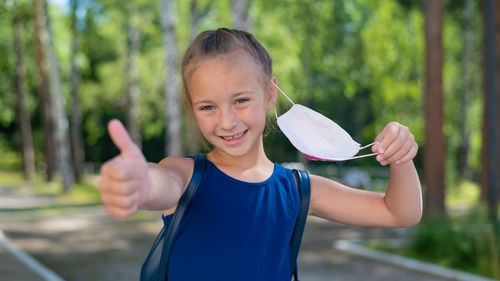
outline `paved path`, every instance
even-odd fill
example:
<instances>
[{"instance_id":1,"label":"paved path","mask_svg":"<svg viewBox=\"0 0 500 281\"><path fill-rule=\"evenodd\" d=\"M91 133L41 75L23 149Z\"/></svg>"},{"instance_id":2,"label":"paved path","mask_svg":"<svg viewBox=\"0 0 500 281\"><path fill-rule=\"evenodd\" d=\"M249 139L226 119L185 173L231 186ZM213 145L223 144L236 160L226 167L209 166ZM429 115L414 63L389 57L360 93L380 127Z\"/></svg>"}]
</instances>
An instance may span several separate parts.
<instances>
[{"instance_id":1,"label":"paved path","mask_svg":"<svg viewBox=\"0 0 500 281\"><path fill-rule=\"evenodd\" d=\"M107 215L100 206L75 207L33 211L0 211L0 227L13 242L68 281L138 280L140 267L156 235L161 227L160 213L141 211L130 220L116 220ZM382 280L386 281L397 280L445 280L436 277L357 257L334 250L331 244L338 239L359 239L379 237L391 237L401 235L400 231L377 228L365 228L345 226L310 217L307 224L299 260L299 273L302 281L353 280ZM25 265L16 260L0 246L0 280L40 280L40 278L28 270ZM4 189L0 196L0 206L7 206L6 202L14 202L19 195L8 194ZM30 200L34 203L39 201L22 194L24 204Z\"/></svg>"},{"instance_id":2,"label":"paved path","mask_svg":"<svg viewBox=\"0 0 500 281\"><path fill-rule=\"evenodd\" d=\"M357 240L387 237L398 237L403 234L400 230L396 230L380 228L366 228L340 225L324 220L313 217L309 217L304 236L299 259L299 268L301 275L301 280L308 281L323 281L336 280L349 281L354 280L389 281L397 280L412 281L420 281L424 280L433 281L448 280L431 275L408 270L395 266L351 255L335 250L332 246L333 242L340 239Z\"/></svg>"},{"instance_id":3,"label":"paved path","mask_svg":"<svg viewBox=\"0 0 500 281\"><path fill-rule=\"evenodd\" d=\"M42 278L23 263L16 258L0 243L0 280L20 280L41 281L45 281Z\"/></svg>"}]
</instances>

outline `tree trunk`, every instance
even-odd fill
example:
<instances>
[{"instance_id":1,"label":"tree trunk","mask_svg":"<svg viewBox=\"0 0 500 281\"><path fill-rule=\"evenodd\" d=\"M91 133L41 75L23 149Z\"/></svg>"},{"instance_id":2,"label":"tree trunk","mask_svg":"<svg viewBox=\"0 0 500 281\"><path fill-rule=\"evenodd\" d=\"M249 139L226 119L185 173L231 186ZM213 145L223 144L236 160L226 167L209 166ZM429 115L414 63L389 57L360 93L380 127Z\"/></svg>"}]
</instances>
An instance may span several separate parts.
<instances>
[{"instance_id":1,"label":"tree trunk","mask_svg":"<svg viewBox=\"0 0 500 281\"><path fill-rule=\"evenodd\" d=\"M139 50L140 42L140 32L134 24L134 11L131 7L127 12L128 13L127 22L127 33L128 37L127 44L128 49L127 56L127 87L128 109L127 126L132 140L141 148L141 141L140 126L138 121L139 113L138 98L140 94L138 71Z\"/></svg>"},{"instance_id":2,"label":"tree trunk","mask_svg":"<svg viewBox=\"0 0 500 281\"><path fill-rule=\"evenodd\" d=\"M166 102L166 115L167 122L166 151L167 155L179 156L182 154L181 129L181 121L179 97L178 64L177 45L177 40L174 28L176 20L175 17L174 4L172 0L162 0L161 22L164 41L165 54L167 63L167 76L165 88Z\"/></svg>"},{"instance_id":3,"label":"tree trunk","mask_svg":"<svg viewBox=\"0 0 500 281\"><path fill-rule=\"evenodd\" d=\"M45 169L47 181L52 181L55 170L55 154L53 128L53 115L50 109L50 98L48 94L48 78L47 74L48 68L48 64L45 52L45 47L43 44L43 39L45 27L44 6L42 1L35 1L34 6L35 40L35 53L37 69L38 69L39 79L37 90L37 94L39 99L44 139L44 143Z\"/></svg>"},{"instance_id":4,"label":"tree trunk","mask_svg":"<svg viewBox=\"0 0 500 281\"><path fill-rule=\"evenodd\" d=\"M498 121L500 117L500 88L496 83L500 77L500 12L500 5L491 0L486 0L483 6L485 40L484 57L484 74L485 79L483 80L484 96L483 128L481 185L482 187L481 198L489 203L490 217L493 221L497 222L498 195L498 191L500 180L499 154L500 148L500 122Z\"/></svg>"},{"instance_id":5,"label":"tree trunk","mask_svg":"<svg viewBox=\"0 0 500 281\"><path fill-rule=\"evenodd\" d=\"M426 143L424 149L424 166L425 204L424 206L428 214L443 217L445 213L444 197L445 193L445 137L443 131L443 97L442 74L443 57L442 34L444 4L442 0L424 0L425 31L426 47L426 76L424 102L425 128Z\"/></svg>"},{"instance_id":6,"label":"tree trunk","mask_svg":"<svg viewBox=\"0 0 500 281\"><path fill-rule=\"evenodd\" d=\"M481 199L484 203L488 201L489 182L488 177L489 164L488 149L489 145L488 132L488 127L489 125L487 112L486 107L488 103L488 93L489 89L488 85L490 82L488 78L490 74L489 73L488 62L491 58L488 54L488 46L487 19L488 15L487 6L487 1L483 1L482 4L483 28L483 58L482 62L483 76L484 77L482 81L483 85L483 104L482 121L483 119L482 128L481 160L481 172L480 176L481 192Z\"/></svg>"},{"instance_id":7,"label":"tree trunk","mask_svg":"<svg viewBox=\"0 0 500 281\"><path fill-rule=\"evenodd\" d=\"M232 18L233 22L233 25L235 29L244 30L249 30L252 24L253 19L251 17L249 13L250 7L253 1L254 0L231 0L232 10L233 14Z\"/></svg>"},{"instance_id":8,"label":"tree trunk","mask_svg":"<svg viewBox=\"0 0 500 281\"><path fill-rule=\"evenodd\" d=\"M214 0L210 0L206 2L204 7L202 9L200 6L198 0L191 0L190 3L190 12L191 16L190 27L190 40L193 41L195 37L196 37L198 33L199 25L200 20L204 18L210 12L213 5Z\"/></svg>"},{"instance_id":9,"label":"tree trunk","mask_svg":"<svg viewBox=\"0 0 500 281\"><path fill-rule=\"evenodd\" d=\"M80 182L83 174L85 153L84 150L82 133L82 111L81 109L78 88L80 81L80 75L78 67L76 63L76 59L78 51L78 36L76 27L77 19L76 13L78 6L78 0L72 0L72 4L71 27L72 31L71 58L71 112L70 116L71 140L71 148L75 181Z\"/></svg>"},{"instance_id":10,"label":"tree trunk","mask_svg":"<svg viewBox=\"0 0 500 281\"><path fill-rule=\"evenodd\" d=\"M469 176L468 162L468 158L470 146L470 125L467 117L474 93L474 79L472 73L472 68L474 61L473 55L474 51L473 49L475 40L474 35L473 25L472 25L474 13L474 0L466 0L464 12L465 29L463 34L464 53L463 57L462 72L463 91L460 97L460 108L459 121L461 140L458 150L457 157L457 168L459 179L464 180Z\"/></svg>"},{"instance_id":11,"label":"tree trunk","mask_svg":"<svg viewBox=\"0 0 500 281\"><path fill-rule=\"evenodd\" d=\"M21 137L23 160L23 169L26 180L31 181L33 180L35 173L35 167L32 132L30 120L30 115L26 105L25 96L26 98L26 89L25 85L26 81L25 77L26 71L24 62L22 38L22 26L19 19L16 15L13 20L14 38L14 47L16 58L16 78L17 100L17 109L18 121Z\"/></svg>"},{"instance_id":12,"label":"tree trunk","mask_svg":"<svg viewBox=\"0 0 500 281\"><path fill-rule=\"evenodd\" d=\"M68 121L65 112L64 100L61 89L61 79L59 69L59 63L55 51L53 43L53 38L51 28L50 19L46 10L46 5L44 0L35 0L35 4L38 18L39 16L43 25L41 37L43 46L48 60L48 84L51 97L51 108L54 114L54 136L58 170L61 174L63 181L63 191L66 192L70 190L74 182L74 177L70 154L70 145L68 129Z\"/></svg>"}]
</instances>

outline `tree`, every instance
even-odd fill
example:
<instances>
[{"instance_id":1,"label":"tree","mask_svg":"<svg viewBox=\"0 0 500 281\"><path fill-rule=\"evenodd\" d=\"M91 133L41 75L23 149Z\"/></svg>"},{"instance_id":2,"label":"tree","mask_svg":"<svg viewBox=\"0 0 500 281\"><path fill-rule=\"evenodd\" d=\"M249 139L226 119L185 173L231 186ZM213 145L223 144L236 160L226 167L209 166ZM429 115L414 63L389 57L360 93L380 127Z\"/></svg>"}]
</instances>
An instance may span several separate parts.
<instances>
[{"instance_id":1,"label":"tree","mask_svg":"<svg viewBox=\"0 0 500 281\"><path fill-rule=\"evenodd\" d=\"M481 194L482 199L488 202L491 220L497 221L498 196L498 187L500 180L499 151L500 147L499 138L500 140L500 113L498 109L500 106L500 88L496 82L500 77L500 69L499 64L500 58L499 54L500 48L500 38L496 35L500 29L500 5L494 1L488 0L483 2L484 28L485 39L484 58L484 69L485 77L483 86L484 90L483 132L482 145L482 169L481 178L482 190Z\"/></svg>"},{"instance_id":2,"label":"tree","mask_svg":"<svg viewBox=\"0 0 500 281\"><path fill-rule=\"evenodd\" d=\"M72 33L71 50L71 77L70 84L71 102L70 127L72 160L75 178L78 183L80 181L83 173L85 153L83 144L82 133L82 110L80 104L79 92L78 90L80 79L80 73L76 61L79 43L77 27L77 20L78 0L71 0L71 29Z\"/></svg>"},{"instance_id":3,"label":"tree","mask_svg":"<svg viewBox=\"0 0 500 281\"><path fill-rule=\"evenodd\" d=\"M433 215L444 216L445 212L444 198L445 192L445 139L443 131L444 114L443 111L443 92L442 77L443 55L442 36L444 4L442 0L424 0L425 33L426 49L425 84L424 103L425 126L424 167L424 184L425 188L424 207L427 211Z\"/></svg>"},{"instance_id":4,"label":"tree","mask_svg":"<svg viewBox=\"0 0 500 281\"><path fill-rule=\"evenodd\" d=\"M128 104L127 127L133 141L141 148L141 142L140 125L138 120L139 112L138 100L140 93L138 74L138 70L139 50L141 38L141 33L136 24L136 8L133 2L127 2L126 15L127 48L127 96Z\"/></svg>"},{"instance_id":5,"label":"tree","mask_svg":"<svg viewBox=\"0 0 500 281\"><path fill-rule=\"evenodd\" d=\"M470 125L467 118L474 91L474 78L472 74L474 59L474 42L475 42L473 26L474 4L474 0L466 0L463 13L465 26L463 34L463 47L464 45L462 68L462 75L463 91L460 97L460 106L459 121L461 141L458 150L457 156L458 158L457 163L458 175L460 179L465 179L468 173L468 158L470 146Z\"/></svg>"},{"instance_id":6,"label":"tree","mask_svg":"<svg viewBox=\"0 0 500 281\"><path fill-rule=\"evenodd\" d=\"M30 119L30 114L26 104L26 97L27 93L26 88L26 70L24 60L24 51L22 39L23 37L23 27L21 23L20 15L16 14L13 19L14 41L15 46L14 46L16 61L16 77L17 103L18 124L21 136L23 160L23 168L25 177L29 182L34 178L35 172L35 164L32 133Z\"/></svg>"},{"instance_id":7,"label":"tree","mask_svg":"<svg viewBox=\"0 0 500 281\"><path fill-rule=\"evenodd\" d=\"M179 96L178 65L178 61L177 38L175 33L176 13L174 9L174 4L172 0L162 0L161 19L162 30L164 42L164 47L167 67L167 77L165 86L167 131L166 148L167 155L171 155L178 156L182 154L181 129L181 120Z\"/></svg>"},{"instance_id":8,"label":"tree","mask_svg":"<svg viewBox=\"0 0 500 281\"><path fill-rule=\"evenodd\" d=\"M210 12L213 1L209 1L204 7L200 7L198 0L190 0L190 41L193 41L197 35L199 31L199 26L200 20L204 18ZM188 154L194 154L200 151L200 138L201 136L196 125L194 120L194 116L190 116L185 116L189 123L188 127L189 135L189 141ZM191 114L188 112L186 112L186 115Z\"/></svg>"},{"instance_id":9,"label":"tree","mask_svg":"<svg viewBox=\"0 0 500 281\"><path fill-rule=\"evenodd\" d=\"M211 7L213 3L213 0L209 1L204 7L201 7L198 0L191 0L190 3L190 14L191 18L190 23L190 36L191 42L195 37L198 33L199 27L199 22L211 11Z\"/></svg>"},{"instance_id":10,"label":"tree","mask_svg":"<svg viewBox=\"0 0 500 281\"><path fill-rule=\"evenodd\" d=\"M55 170L55 154L53 128L53 115L50 106L50 98L48 92L48 64L45 52L44 39L46 29L44 16L45 12L44 7L44 2L37 0L34 4L34 18L35 30L34 35L36 64L38 72L38 80L37 93L39 101L44 137L44 152L46 168L46 178L48 181L52 181Z\"/></svg>"},{"instance_id":11,"label":"tree","mask_svg":"<svg viewBox=\"0 0 500 281\"><path fill-rule=\"evenodd\" d=\"M55 52L53 40L53 34L51 29L50 18L47 12L47 8L44 0L35 0L35 13L36 21L41 24L40 37L44 52L44 54L48 59L48 81L49 91L51 95L51 109L54 114L54 132L55 148L57 160L57 166L63 180L63 190L66 192L70 190L74 182L74 177L71 160L70 151L70 145L68 129L68 121L65 112L65 107L61 87L61 79L58 59Z\"/></svg>"},{"instance_id":12,"label":"tree","mask_svg":"<svg viewBox=\"0 0 500 281\"><path fill-rule=\"evenodd\" d=\"M423 135L424 125L422 121L424 68L423 62L425 61L424 50L425 43L424 24L421 2L418 8L400 6L394 1L384 1L379 3L371 1L366 23L362 27L362 46L358 48L362 50L359 67L353 66L352 73L360 72L365 75L345 75L344 81L354 80L348 89L357 88L360 93L355 103L359 103L359 98L364 96L362 91L369 91L369 102L373 114L367 116L361 124L360 129L371 119L374 126L372 130L365 130L372 134L378 131L390 121L397 120L409 127L419 144L423 144ZM419 156L415 161L419 167ZM358 77L355 81L351 76Z\"/></svg>"},{"instance_id":13,"label":"tree","mask_svg":"<svg viewBox=\"0 0 500 281\"><path fill-rule=\"evenodd\" d=\"M235 29L245 30L249 30L252 24L252 19L249 13L250 7L252 3L255 0L231 0L232 11L233 13L232 17L233 21L233 25Z\"/></svg>"}]
</instances>

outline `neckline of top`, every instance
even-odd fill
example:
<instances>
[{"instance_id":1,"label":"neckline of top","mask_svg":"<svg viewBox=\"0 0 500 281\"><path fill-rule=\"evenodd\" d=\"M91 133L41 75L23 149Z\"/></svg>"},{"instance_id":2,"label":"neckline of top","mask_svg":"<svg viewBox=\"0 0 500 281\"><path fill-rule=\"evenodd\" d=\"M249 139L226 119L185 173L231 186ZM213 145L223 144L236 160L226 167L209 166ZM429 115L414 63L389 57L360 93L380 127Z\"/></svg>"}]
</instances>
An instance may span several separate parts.
<instances>
[{"instance_id":1,"label":"neckline of top","mask_svg":"<svg viewBox=\"0 0 500 281\"><path fill-rule=\"evenodd\" d=\"M212 162L210 160L206 159L209 164L210 165L214 167L216 171L226 178L239 184L242 184L252 186L260 186L265 185L272 181L276 174L278 169L277 167L277 163L273 163L273 165L274 165L272 174L266 179L264 181L256 182L250 182L241 180L233 177L224 172L220 169Z\"/></svg>"}]
</instances>

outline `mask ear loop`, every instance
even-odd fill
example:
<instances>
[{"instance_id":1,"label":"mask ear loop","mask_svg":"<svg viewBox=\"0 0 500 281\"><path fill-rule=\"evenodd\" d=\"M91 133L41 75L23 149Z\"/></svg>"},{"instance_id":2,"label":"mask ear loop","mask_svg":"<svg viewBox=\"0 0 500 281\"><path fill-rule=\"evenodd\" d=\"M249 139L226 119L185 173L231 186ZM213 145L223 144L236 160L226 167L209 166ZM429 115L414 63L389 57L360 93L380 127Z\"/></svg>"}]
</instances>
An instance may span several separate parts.
<instances>
[{"instance_id":1,"label":"mask ear loop","mask_svg":"<svg viewBox=\"0 0 500 281\"><path fill-rule=\"evenodd\" d=\"M272 84L289 100L292 104L292 105L296 105L295 104L284 92L273 80L271 80ZM278 118L277 109L276 111L276 106L274 106L274 109L276 118Z\"/></svg>"},{"instance_id":2,"label":"mask ear loop","mask_svg":"<svg viewBox=\"0 0 500 281\"><path fill-rule=\"evenodd\" d=\"M369 154L361 155L348 158L342 160L349 160L367 157L373 156L379 154L377 153L371 153ZM295 104L276 83L272 80L271 79L272 84L289 100L292 104L292 105L296 105ZM364 149L367 148L376 144L380 144L380 142L374 142L367 145L360 147L359 151ZM278 115L277 113L276 106L274 106L275 115L278 120Z\"/></svg>"},{"instance_id":3,"label":"mask ear loop","mask_svg":"<svg viewBox=\"0 0 500 281\"><path fill-rule=\"evenodd\" d=\"M356 156L344 159L342 160L349 160L361 158L377 155L379 153L370 153L372 154L368 154ZM380 144L380 142L374 142L372 143L371 143L367 145L360 147L360 150L362 150L369 147L374 145L376 144Z\"/></svg>"}]
</instances>

